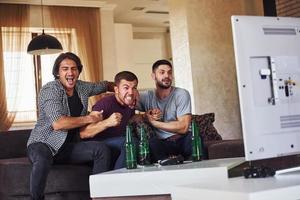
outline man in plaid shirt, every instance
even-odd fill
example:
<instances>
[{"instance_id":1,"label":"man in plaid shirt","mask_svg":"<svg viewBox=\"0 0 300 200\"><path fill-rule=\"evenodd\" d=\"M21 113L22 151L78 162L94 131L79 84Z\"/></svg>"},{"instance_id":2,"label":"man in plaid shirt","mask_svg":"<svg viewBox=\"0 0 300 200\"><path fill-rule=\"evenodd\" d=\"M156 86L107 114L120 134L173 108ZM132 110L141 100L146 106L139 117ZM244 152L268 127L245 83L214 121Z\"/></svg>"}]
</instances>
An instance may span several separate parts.
<instances>
[{"instance_id":1,"label":"man in plaid shirt","mask_svg":"<svg viewBox=\"0 0 300 200\"><path fill-rule=\"evenodd\" d=\"M100 112L94 111L87 115L88 97L107 91L109 83L105 81L97 83L85 82L78 79L83 67L78 56L72 53L68 52L59 55L54 64L52 72L55 78L55 80L44 85L40 92L39 101L39 117L34 129L32 131L27 144L29 158L32 163L32 169L30 179L30 187L31 199L38 200L44 199L44 192L47 176L53 164L80 163L93 162L93 174L103 172L108 170L110 165L110 151L104 143L95 141L79 142L79 128L102 120L102 116Z\"/></svg>"}]
</instances>

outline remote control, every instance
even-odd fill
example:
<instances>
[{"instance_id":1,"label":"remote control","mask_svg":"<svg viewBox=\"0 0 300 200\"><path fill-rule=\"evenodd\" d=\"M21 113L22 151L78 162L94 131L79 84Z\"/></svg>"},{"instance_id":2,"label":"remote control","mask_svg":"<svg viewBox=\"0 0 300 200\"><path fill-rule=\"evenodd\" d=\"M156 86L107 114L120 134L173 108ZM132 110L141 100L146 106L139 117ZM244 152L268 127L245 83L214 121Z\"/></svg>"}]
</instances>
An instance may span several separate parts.
<instances>
[{"instance_id":1,"label":"remote control","mask_svg":"<svg viewBox=\"0 0 300 200\"><path fill-rule=\"evenodd\" d=\"M168 165L173 165L182 164L184 160L183 156L181 155L177 155L179 156L172 156L168 158L163 160L159 160L158 163L163 166Z\"/></svg>"}]
</instances>

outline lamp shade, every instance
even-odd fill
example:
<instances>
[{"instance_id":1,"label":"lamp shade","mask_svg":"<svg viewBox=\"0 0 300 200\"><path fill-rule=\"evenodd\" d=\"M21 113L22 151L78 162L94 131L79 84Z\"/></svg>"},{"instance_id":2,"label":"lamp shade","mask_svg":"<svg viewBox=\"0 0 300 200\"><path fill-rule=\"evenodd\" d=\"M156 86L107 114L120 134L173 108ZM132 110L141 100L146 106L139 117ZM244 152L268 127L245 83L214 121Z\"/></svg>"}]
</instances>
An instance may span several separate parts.
<instances>
[{"instance_id":1,"label":"lamp shade","mask_svg":"<svg viewBox=\"0 0 300 200\"><path fill-rule=\"evenodd\" d=\"M27 48L27 53L34 55L55 54L61 52L63 49L61 43L54 37L50 35L44 33L44 31L43 29L43 33L40 35L33 38L30 42Z\"/></svg>"}]
</instances>

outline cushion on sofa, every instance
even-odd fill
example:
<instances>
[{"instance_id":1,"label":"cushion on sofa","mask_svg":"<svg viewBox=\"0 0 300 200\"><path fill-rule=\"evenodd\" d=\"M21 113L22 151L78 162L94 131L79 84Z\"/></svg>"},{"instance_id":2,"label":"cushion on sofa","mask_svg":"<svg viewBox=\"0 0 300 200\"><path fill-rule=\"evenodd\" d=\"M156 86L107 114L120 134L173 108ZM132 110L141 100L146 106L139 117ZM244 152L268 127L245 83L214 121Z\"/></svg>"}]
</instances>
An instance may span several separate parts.
<instances>
[{"instance_id":1,"label":"cushion on sofa","mask_svg":"<svg viewBox=\"0 0 300 200\"><path fill-rule=\"evenodd\" d=\"M145 131L148 135L150 137L156 136L155 135L155 133L152 127L149 122L143 119L141 114L137 114L131 118L129 124L132 128L133 135L138 137L139 139L140 137L140 128L143 127L144 127Z\"/></svg>"},{"instance_id":2,"label":"cushion on sofa","mask_svg":"<svg viewBox=\"0 0 300 200\"><path fill-rule=\"evenodd\" d=\"M198 115L192 115L192 120L195 120L199 128L200 134L201 135L203 140L206 141L218 140L222 140L222 138L217 131L213 124L215 120L215 114L213 113L204 113L206 114Z\"/></svg>"},{"instance_id":3,"label":"cushion on sofa","mask_svg":"<svg viewBox=\"0 0 300 200\"><path fill-rule=\"evenodd\" d=\"M195 120L199 128L200 134L202 137L204 141L218 140L222 140L222 138L218 133L216 129L213 124L214 120L215 122L215 117L214 113L205 113L207 114L197 115L192 115L192 120ZM139 137L139 128L144 125L145 130L148 134L151 137L155 135L155 134L150 124L146 121L142 119L141 115L136 115L131 119L130 123L133 129L133 133Z\"/></svg>"}]
</instances>

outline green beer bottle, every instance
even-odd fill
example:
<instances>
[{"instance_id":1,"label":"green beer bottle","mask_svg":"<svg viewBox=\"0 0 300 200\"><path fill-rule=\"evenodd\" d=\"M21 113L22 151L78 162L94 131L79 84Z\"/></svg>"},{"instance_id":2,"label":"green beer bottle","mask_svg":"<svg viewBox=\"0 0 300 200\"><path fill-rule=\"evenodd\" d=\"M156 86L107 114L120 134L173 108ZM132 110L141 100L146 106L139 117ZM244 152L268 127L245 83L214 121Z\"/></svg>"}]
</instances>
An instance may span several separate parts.
<instances>
[{"instance_id":1,"label":"green beer bottle","mask_svg":"<svg viewBox=\"0 0 300 200\"><path fill-rule=\"evenodd\" d=\"M197 125L193 119L192 122L192 158L193 162L200 161L202 158L202 145L201 138L199 134L199 130Z\"/></svg>"},{"instance_id":2,"label":"green beer bottle","mask_svg":"<svg viewBox=\"0 0 300 200\"><path fill-rule=\"evenodd\" d=\"M139 130L140 134L139 149L139 155L138 153L139 163L141 165L149 165L151 164L150 157L150 153L149 146L148 137L145 131L145 129L143 125L141 125Z\"/></svg>"},{"instance_id":3,"label":"green beer bottle","mask_svg":"<svg viewBox=\"0 0 300 200\"><path fill-rule=\"evenodd\" d=\"M126 168L129 169L133 169L137 168L136 152L134 142L133 144L132 137L132 133L131 128L128 124L126 127L126 139L125 143L126 153Z\"/></svg>"}]
</instances>

